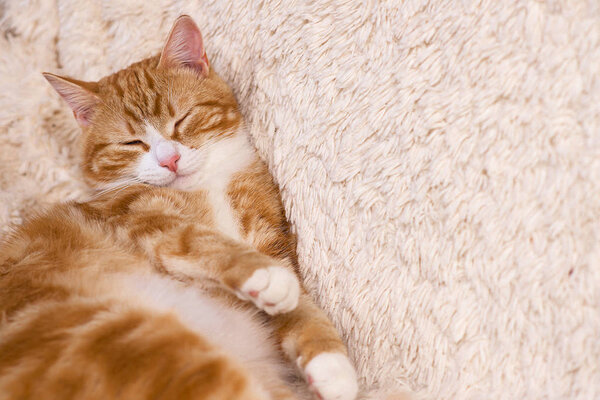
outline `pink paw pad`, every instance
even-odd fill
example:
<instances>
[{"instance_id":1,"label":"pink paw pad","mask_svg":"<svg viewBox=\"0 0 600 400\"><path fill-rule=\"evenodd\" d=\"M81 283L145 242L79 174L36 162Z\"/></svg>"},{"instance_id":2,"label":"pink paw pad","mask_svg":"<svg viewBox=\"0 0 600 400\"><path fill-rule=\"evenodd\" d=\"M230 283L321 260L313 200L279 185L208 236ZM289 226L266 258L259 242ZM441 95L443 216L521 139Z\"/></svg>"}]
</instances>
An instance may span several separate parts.
<instances>
[{"instance_id":1,"label":"pink paw pad","mask_svg":"<svg viewBox=\"0 0 600 400\"><path fill-rule=\"evenodd\" d=\"M307 376L307 381L312 391L319 400L324 400L322 396L317 389L313 386L314 380L314 378L310 375Z\"/></svg>"}]
</instances>

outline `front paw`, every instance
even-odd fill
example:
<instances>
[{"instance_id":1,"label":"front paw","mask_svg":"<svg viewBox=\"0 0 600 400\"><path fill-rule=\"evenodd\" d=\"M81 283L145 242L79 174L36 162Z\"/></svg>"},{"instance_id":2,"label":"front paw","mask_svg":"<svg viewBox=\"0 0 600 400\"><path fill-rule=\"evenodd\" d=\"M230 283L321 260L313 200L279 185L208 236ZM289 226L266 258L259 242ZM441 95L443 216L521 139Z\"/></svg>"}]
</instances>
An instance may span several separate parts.
<instances>
[{"instance_id":1,"label":"front paw","mask_svg":"<svg viewBox=\"0 0 600 400\"><path fill-rule=\"evenodd\" d=\"M347 357L343 354L339 353L331 353L325 352L319 354L309 361L304 371L308 382L312 391L322 400L355 400L358 390L358 386L356 374L354 368Z\"/></svg>"},{"instance_id":2,"label":"front paw","mask_svg":"<svg viewBox=\"0 0 600 400\"><path fill-rule=\"evenodd\" d=\"M298 279L294 273L287 268L279 266L270 266L256 270L250 278L245 282L237 293L238 297L242 299L251 301L259 308L272 315L288 312L296 308L299 299L300 287Z\"/></svg>"}]
</instances>

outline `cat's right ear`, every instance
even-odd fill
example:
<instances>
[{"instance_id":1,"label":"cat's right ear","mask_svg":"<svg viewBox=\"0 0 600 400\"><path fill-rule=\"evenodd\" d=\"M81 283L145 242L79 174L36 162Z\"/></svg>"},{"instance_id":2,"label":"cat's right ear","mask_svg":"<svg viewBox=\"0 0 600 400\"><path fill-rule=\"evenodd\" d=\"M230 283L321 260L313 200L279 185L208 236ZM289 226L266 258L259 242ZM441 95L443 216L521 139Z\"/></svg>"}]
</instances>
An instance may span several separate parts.
<instances>
[{"instance_id":1,"label":"cat's right ear","mask_svg":"<svg viewBox=\"0 0 600 400\"><path fill-rule=\"evenodd\" d=\"M202 77L208 76L209 72L209 62L205 50L201 33L199 29L191 17L187 15L182 15L175 21L161 54L159 66L166 67L180 67L189 68L196 72Z\"/></svg>"},{"instance_id":2,"label":"cat's right ear","mask_svg":"<svg viewBox=\"0 0 600 400\"><path fill-rule=\"evenodd\" d=\"M81 126L88 126L95 110L100 101L99 97L95 93L97 90L97 83L85 82L63 77L46 72L42 74L46 79L54 88L57 92L67 103L70 106L77 121Z\"/></svg>"}]
</instances>

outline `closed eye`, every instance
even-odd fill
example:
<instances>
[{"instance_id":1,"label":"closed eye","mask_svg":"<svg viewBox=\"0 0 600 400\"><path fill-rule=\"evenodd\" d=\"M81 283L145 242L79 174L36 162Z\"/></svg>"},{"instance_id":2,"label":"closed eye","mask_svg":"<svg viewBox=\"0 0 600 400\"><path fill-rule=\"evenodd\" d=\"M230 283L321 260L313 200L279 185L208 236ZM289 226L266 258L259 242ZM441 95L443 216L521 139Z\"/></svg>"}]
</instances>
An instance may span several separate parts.
<instances>
[{"instance_id":1,"label":"closed eye","mask_svg":"<svg viewBox=\"0 0 600 400\"><path fill-rule=\"evenodd\" d=\"M148 145L144 142L140 140L132 140L134 141L123 142L119 143L122 145L131 146L137 146L141 147L145 152L149 151L150 147L149 145Z\"/></svg>"},{"instance_id":2,"label":"closed eye","mask_svg":"<svg viewBox=\"0 0 600 400\"><path fill-rule=\"evenodd\" d=\"M175 122L174 127L174 131L178 131L178 128L183 121L190 115L190 112L188 112L181 118Z\"/></svg>"}]
</instances>

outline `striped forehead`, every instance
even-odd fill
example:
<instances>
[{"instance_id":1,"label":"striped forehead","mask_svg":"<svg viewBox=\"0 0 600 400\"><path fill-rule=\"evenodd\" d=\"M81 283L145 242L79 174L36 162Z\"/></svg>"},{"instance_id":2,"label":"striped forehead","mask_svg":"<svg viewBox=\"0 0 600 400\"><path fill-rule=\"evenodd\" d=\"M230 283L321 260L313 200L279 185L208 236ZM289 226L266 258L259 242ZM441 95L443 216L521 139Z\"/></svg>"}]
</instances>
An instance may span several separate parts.
<instances>
[{"instance_id":1,"label":"striped forehead","mask_svg":"<svg viewBox=\"0 0 600 400\"><path fill-rule=\"evenodd\" d=\"M170 102L168 94L163 94L153 70L151 69L138 67L122 71L114 75L109 82L113 92L121 106L123 113L128 120L135 124L142 124L146 120L164 117L164 116L173 117L175 114L173 106Z\"/></svg>"}]
</instances>

